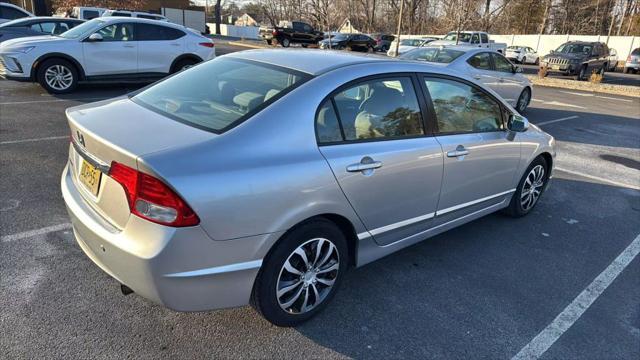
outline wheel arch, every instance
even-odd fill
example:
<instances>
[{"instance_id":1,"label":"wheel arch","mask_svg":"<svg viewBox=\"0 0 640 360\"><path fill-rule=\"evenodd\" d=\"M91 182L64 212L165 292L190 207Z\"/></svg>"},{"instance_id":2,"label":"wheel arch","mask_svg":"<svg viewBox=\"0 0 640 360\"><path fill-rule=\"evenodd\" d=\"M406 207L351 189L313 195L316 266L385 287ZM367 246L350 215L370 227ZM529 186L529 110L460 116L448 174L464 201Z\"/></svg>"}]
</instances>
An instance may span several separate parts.
<instances>
[{"instance_id":1,"label":"wheel arch","mask_svg":"<svg viewBox=\"0 0 640 360\"><path fill-rule=\"evenodd\" d=\"M48 53L41 56L32 64L30 75L30 79L34 82L37 78L37 72L41 64L47 60L59 58L71 62L75 67L78 72L79 76L79 80L85 80L85 73L83 68L79 61L73 57L67 54L54 52L55 53Z\"/></svg>"},{"instance_id":2,"label":"wheel arch","mask_svg":"<svg viewBox=\"0 0 640 360\"><path fill-rule=\"evenodd\" d=\"M171 64L170 68L170 72L173 72L175 68L176 64L183 60L187 59L196 61L198 63L203 61L203 59L199 56L195 54L191 53L185 53L175 58Z\"/></svg>"}]
</instances>

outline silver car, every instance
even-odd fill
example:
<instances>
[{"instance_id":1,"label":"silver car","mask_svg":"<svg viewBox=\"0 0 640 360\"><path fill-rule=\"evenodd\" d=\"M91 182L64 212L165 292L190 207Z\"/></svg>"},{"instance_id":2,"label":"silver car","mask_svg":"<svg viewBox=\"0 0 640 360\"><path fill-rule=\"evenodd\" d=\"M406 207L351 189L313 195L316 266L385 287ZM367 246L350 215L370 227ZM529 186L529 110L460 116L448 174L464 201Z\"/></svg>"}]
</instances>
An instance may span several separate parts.
<instances>
[{"instance_id":1,"label":"silver car","mask_svg":"<svg viewBox=\"0 0 640 360\"><path fill-rule=\"evenodd\" d=\"M404 59L425 61L446 66L463 74L471 77L497 93L522 114L530 103L532 92L531 82L521 74L521 68L511 63L506 57L499 53L485 48L476 48L464 46L429 46L429 47L414 49L400 56Z\"/></svg>"},{"instance_id":2,"label":"silver car","mask_svg":"<svg viewBox=\"0 0 640 360\"><path fill-rule=\"evenodd\" d=\"M198 311L252 304L266 319L279 326L294 326L320 312L334 295L350 266L358 267L440 233L501 209L512 216L524 216L534 208L551 177L555 155L554 138L532 125L494 92L445 68L409 61L341 52L286 49L243 51L205 62L131 95L67 109L72 138L68 161L60 183L78 244L91 260L122 284L123 292L133 292L177 311Z\"/></svg>"}]
</instances>

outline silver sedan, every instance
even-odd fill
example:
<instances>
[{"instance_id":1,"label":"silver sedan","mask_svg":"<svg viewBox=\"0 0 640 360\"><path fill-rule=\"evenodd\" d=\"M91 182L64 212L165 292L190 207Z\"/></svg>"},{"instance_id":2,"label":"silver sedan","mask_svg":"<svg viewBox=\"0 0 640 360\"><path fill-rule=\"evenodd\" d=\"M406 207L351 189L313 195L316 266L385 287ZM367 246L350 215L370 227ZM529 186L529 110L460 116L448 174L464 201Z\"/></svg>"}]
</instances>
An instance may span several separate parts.
<instances>
[{"instance_id":1,"label":"silver sedan","mask_svg":"<svg viewBox=\"0 0 640 360\"><path fill-rule=\"evenodd\" d=\"M497 93L520 113L524 113L531 100L532 92L531 82L521 74L521 68L513 64L500 53L484 48L478 48L459 46L417 48L400 56L406 60L414 60L425 61L436 64L440 64L474 79Z\"/></svg>"},{"instance_id":2,"label":"silver sedan","mask_svg":"<svg viewBox=\"0 0 640 360\"><path fill-rule=\"evenodd\" d=\"M358 267L447 230L499 210L517 217L531 212L551 178L555 154L553 138L534 126L491 90L446 68L414 62L340 52L286 49L245 51L210 60L131 95L67 109L72 138L67 165L61 177L62 192L79 246L94 263L122 284L123 293L133 292L177 311L196 311L252 304L266 319L279 326L293 326L314 316L330 302L350 266Z\"/></svg>"}]
</instances>

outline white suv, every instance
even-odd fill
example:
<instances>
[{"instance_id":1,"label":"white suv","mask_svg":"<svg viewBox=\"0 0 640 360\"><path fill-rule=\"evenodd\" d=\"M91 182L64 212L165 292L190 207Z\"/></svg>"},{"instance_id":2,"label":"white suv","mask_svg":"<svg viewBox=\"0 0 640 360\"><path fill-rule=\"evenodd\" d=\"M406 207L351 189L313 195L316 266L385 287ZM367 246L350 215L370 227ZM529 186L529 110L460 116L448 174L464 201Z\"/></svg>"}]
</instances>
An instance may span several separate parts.
<instances>
[{"instance_id":1,"label":"white suv","mask_svg":"<svg viewBox=\"0 0 640 360\"><path fill-rule=\"evenodd\" d=\"M137 82L154 80L215 57L215 50L213 41L180 25L138 18L108 17L100 17L87 22L57 36L39 36L4 41L0 46L0 75L8 79L39 82L50 93L67 93L73 91L79 81L100 81Z\"/></svg>"}]
</instances>

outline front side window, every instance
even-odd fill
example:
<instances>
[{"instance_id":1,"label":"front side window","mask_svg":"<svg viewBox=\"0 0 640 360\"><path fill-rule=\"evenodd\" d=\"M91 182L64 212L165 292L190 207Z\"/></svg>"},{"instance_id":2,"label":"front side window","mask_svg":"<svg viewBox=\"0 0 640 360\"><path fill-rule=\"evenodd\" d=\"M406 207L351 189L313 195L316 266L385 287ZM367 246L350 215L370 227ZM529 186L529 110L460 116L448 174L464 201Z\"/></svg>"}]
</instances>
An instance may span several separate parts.
<instances>
[{"instance_id":1,"label":"front side window","mask_svg":"<svg viewBox=\"0 0 640 360\"><path fill-rule=\"evenodd\" d=\"M102 36L103 42L122 41L134 41L134 24L126 23L119 23L115 24L109 25L101 29L96 32Z\"/></svg>"},{"instance_id":2,"label":"front side window","mask_svg":"<svg viewBox=\"0 0 640 360\"><path fill-rule=\"evenodd\" d=\"M410 137L424 134L417 98L411 79L407 77L400 77L396 78L388 78L365 81L342 91L334 96L334 100L344 133L345 140L360 140Z\"/></svg>"},{"instance_id":3,"label":"front side window","mask_svg":"<svg viewBox=\"0 0 640 360\"><path fill-rule=\"evenodd\" d=\"M94 10L84 10L83 14L83 18L86 19L92 19L96 18L100 16L99 12Z\"/></svg>"},{"instance_id":4,"label":"front side window","mask_svg":"<svg viewBox=\"0 0 640 360\"><path fill-rule=\"evenodd\" d=\"M71 29L65 32L60 35L61 37L70 39L74 39L82 37L86 35L87 36L95 31L104 25L106 23L102 20L98 19L94 19L74 27Z\"/></svg>"},{"instance_id":5,"label":"front side window","mask_svg":"<svg viewBox=\"0 0 640 360\"><path fill-rule=\"evenodd\" d=\"M479 38L478 34L473 34L471 39L471 43L475 44L479 43Z\"/></svg>"},{"instance_id":6,"label":"front side window","mask_svg":"<svg viewBox=\"0 0 640 360\"><path fill-rule=\"evenodd\" d=\"M512 65L506 58L499 54L495 53L494 53L492 54L491 54L493 58L495 67L495 70L501 72L512 73L513 71L513 67Z\"/></svg>"},{"instance_id":7,"label":"front side window","mask_svg":"<svg viewBox=\"0 0 640 360\"><path fill-rule=\"evenodd\" d=\"M136 103L180 122L212 132L221 133L234 126L282 96L291 89L307 80L310 76L290 69L247 61L222 57L200 64L197 68L177 74L148 88L131 98Z\"/></svg>"},{"instance_id":8,"label":"front side window","mask_svg":"<svg viewBox=\"0 0 640 360\"><path fill-rule=\"evenodd\" d=\"M489 53L485 52L474 55L466 61L473 67L477 69L484 70L492 70L491 66L491 62Z\"/></svg>"},{"instance_id":9,"label":"front side window","mask_svg":"<svg viewBox=\"0 0 640 360\"><path fill-rule=\"evenodd\" d=\"M483 132L500 131L504 128L502 119L501 108L497 102L480 90L467 84L452 80L435 78L426 78L425 83L429 92L435 113L439 133L462 133Z\"/></svg>"}]
</instances>

